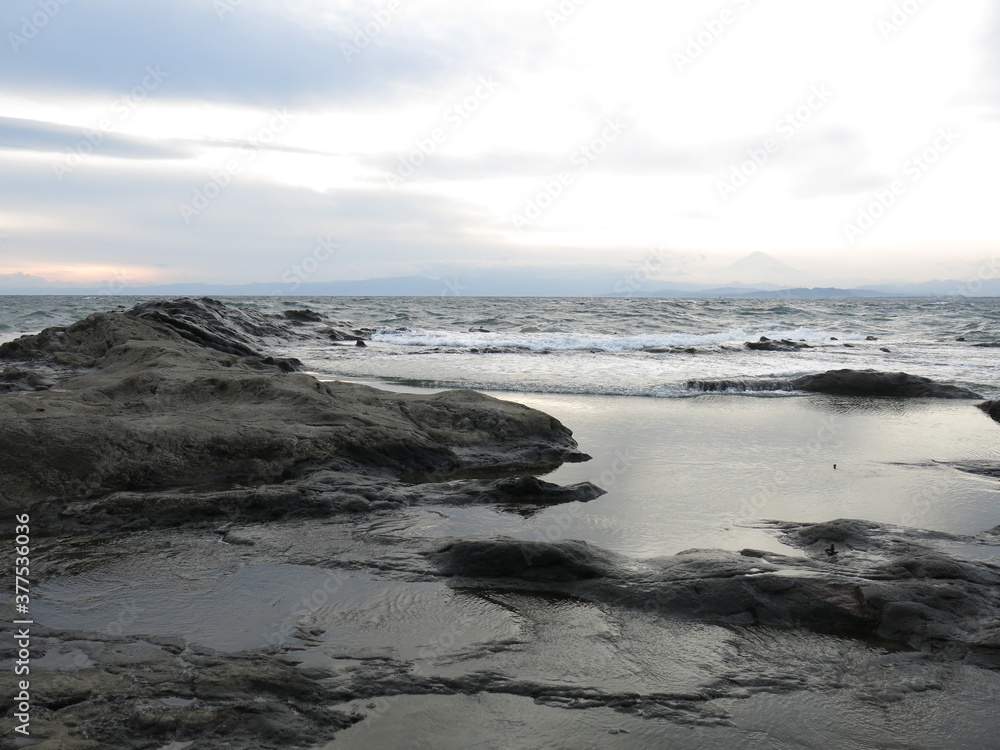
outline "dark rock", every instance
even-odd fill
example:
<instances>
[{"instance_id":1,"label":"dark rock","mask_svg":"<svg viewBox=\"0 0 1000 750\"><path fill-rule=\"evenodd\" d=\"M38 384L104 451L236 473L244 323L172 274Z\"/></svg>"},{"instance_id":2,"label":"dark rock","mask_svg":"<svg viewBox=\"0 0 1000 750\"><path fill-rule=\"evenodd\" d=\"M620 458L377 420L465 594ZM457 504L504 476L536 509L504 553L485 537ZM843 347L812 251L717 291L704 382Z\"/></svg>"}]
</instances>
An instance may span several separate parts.
<instances>
[{"instance_id":1,"label":"dark rock","mask_svg":"<svg viewBox=\"0 0 1000 750\"><path fill-rule=\"evenodd\" d=\"M873 335L867 335L865 338L866 341L876 341L879 339Z\"/></svg>"},{"instance_id":2,"label":"dark rock","mask_svg":"<svg viewBox=\"0 0 1000 750\"><path fill-rule=\"evenodd\" d=\"M289 329L261 312L249 309L231 307L217 300L205 297L200 299L184 298L173 300L158 300L138 304L124 314L137 319L153 321L175 332L183 338L196 344L222 352L244 356L258 356L262 337L283 336L289 334Z\"/></svg>"},{"instance_id":3,"label":"dark rock","mask_svg":"<svg viewBox=\"0 0 1000 750\"><path fill-rule=\"evenodd\" d=\"M6 367L0 375L0 393L23 391L39 391L48 389L55 383L55 379L33 371L20 369L15 367Z\"/></svg>"},{"instance_id":4,"label":"dark rock","mask_svg":"<svg viewBox=\"0 0 1000 750\"><path fill-rule=\"evenodd\" d=\"M299 323L322 322L322 315L314 311L306 309L300 310L287 310L283 312L283 317L293 322Z\"/></svg>"},{"instance_id":5,"label":"dark rock","mask_svg":"<svg viewBox=\"0 0 1000 750\"><path fill-rule=\"evenodd\" d=\"M1000 400L988 400L977 406L981 409L989 416L996 421L1000 422Z\"/></svg>"},{"instance_id":6,"label":"dark rock","mask_svg":"<svg viewBox=\"0 0 1000 750\"><path fill-rule=\"evenodd\" d=\"M533 476L520 476L498 480L493 484L492 491L502 499L512 502L526 502L543 504L588 501L605 494L604 490L589 482L584 482L568 486L563 486L541 480Z\"/></svg>"},{"instance_id":7,"label":"dark rock","mask_svg":"<svg viewBox=\"0 0 1000 750\"><path fill-rule=\"evenodd\" d=\"M364 341L360 339L356 341L355 346L358 347L365 347L367 346L365 342Z\"/></svg>"},{"instance_id":8,"label":"dark rock","mask_svg":"<svg viewBox=\"0 0 1000 750\"><path fill-rule=\"evenodd\" d=\"M503 538L449 540L428 555L431 562L443 575L463 577L460 585L487 588L554 591L617 606L633 607L667 616L737 623L806 628L822 632L852 633L904 642L915 648L940 648L944 643L969 659L981 654L988 664L996 645L995 619L1000 609L1000 571L988 563L951 557L926 541L933 533L844 519L818 524L772 523L792 545L807 552L804 558L759 551L688 550L669 557L635 560L578 541L540 542ZM839 553L830 558L825 551L833 543ZM956 537L958 541L973 543L974 538Z\"/></svg>"},{"instance_id":9,"label":"dark rock","mask_svg":"<svg viewBox=\"0 0 1000 750\"><path fill-rule=\"evenodd\" d=\"M364 339L370 339L370 336L365 336L347 332L341 329L333 328L323 330L323 332L333 341L361 341Z\"/></svg>"},{"instance_id":10,"label":"dark rock","mask_svg":"<svg viewBox=\"0 0 1000 750\"><path fill-rule=\"evenodd\" d=\"M487 333L492 332L486 329L480 327L478 328L471 328L470 327L469 332Z\"/></svg>"},{"instance_id":11,"label":"dark rock","mask_svg":"<svg viewBox=\"0 0 1000 750\"><path fill-rule=\"evenodd\" d=\"M971 345L978 347L984 347L991 348L1000 347L1000 341L996 341L992 342L978 342Z\"/></svg>"},{"instance_id":12,"label":"dark rock","mask_svg":"<svg viewBox=\"0 0 1000 750\"><path fill-rule=\"evenodd\" d=\"M836 337L830 337L829 341L830 340L833 341L837 341L840 340Z\"/></svg>"},{"instance_id":13,"label":"dark rock","mask_svg":"<svg viewBox=\"0 0 1000 750\"><path fill-rule=\"evenodd\" d=\"M389 393L352 383L322 383L305 374L287 373L297 362L258 355L238 357L224 351L250 328L240 311L234 314L219 308L220 302L179 301L180 323L169 325L162 320L171 306L165 303L140 312L96 314L68 328L50 329L5 345L4 353L86 365L89 369L58 380L58 388L27 394L4 394L0 400L0 508L29 507L46 500L60 506L124 491L153 490L225 480L290 480L323 467L391 476L419 470L434 471L514 465L541 470L582 457L569 430L549 416L530 408L469 391L451 391L431 396ZM204 313L208 320L195 326L191 319ZM232 318L238 327L230 331L224 323ZM144 510L155 515L158 509L150 502Z\"/></svg>"},{"instance_id":14,"label":"dark rock","mask_svg":"<svg viewBox=\"0 0 1000 750\"><path fill-rule=\"evenodd\" d=\"M963 336L962 336L955 339L957 342L965 342L966 340L967 339Z\"/></svg>"},{"instance_id":15,"label":"dark rock","mask_svg":"<svg viewBox=\"0 0 1000 750\"><path fill-rule=\"evenodd\" d=\"M687 381L686 386L689 390L708 392L745 392L768 391L787 391L796 390L789 380L762 380L723 380L719 381L693 380Z\"/></svg>"},{"instance_id":16,"label":"dark rock","mask_svg":"<svg viewBox=\"0 0 1000 750\"><path fill-rule=\"evenodd\" d=\"M880 351L887 353L891 353L891 350L887 348L883 347L879 349L881 350Z\"/></svg>"},{"instance_id":17,"label":"dark rock","mask_svg":"<svg viewBox=\"0 0 1000 750\"><path fill-rule=\"evenodd\" d=\"M274 367L284 373L295 372L301 369L302 364L301 360L294 358L277 358L270 356L259 358L260 363Z\"/></svg>"},{"instance_id":18,"label":"dark rock","mask_svg":"<svg viewBox=\"0 0 1000 750\"><path fill-rule=\"evenodd\" d=\"M746 342L745 346L749 349L753 350L768 351L781 351L786 352L791 351L795 351L806 348L813 348L804 342L797 342L785 339L781 340L772 340L762 336L758 342Z\"/></svg>"},{"instance_id":19,"label":"dark rock","mask_svg":"<svg viewBox=\"0 0 1000 750\"><path fill-rule=\"evenodd\" d=\"M910 375L902 372L891 373L872 370L863 370L841 369L795 378L790 381L793 387L798 390L836 395L950 398L982 398L981 396L967 389L951 385L938 383L928 378Z\"/></svg>"},{"instance_id":20,"label":"dark rock","mask_svg":"<svg viewBox=\"0 0 1000 750\"><path fill-rule=\"evenodd\" d=\"M32 703L31 738L39 747L66 750L109 748L124 750L188 746L192 738L204 750L243 748L318 747L333 740L337 732L364 718L361 713L347 713L328 707L341 702L344 696L326 681L324 673L299 668L285 656L260 653L224 653L175 639L55 630L35 624L31 627L32 651L37 661L31 668ZM66 662L66 643L72 643L77 662L57 669L45 666L44 657Z\"/></svg>"},{"instance_id":21,"label":"dark rock","mask_svg":"<svg viewBox=\"0 0 1000 750\"><path fill-rule=\"evenodd\" d=\"M445 543L429 555L437 568L446 574L476 577L514 577L529 580L562 581L578 580L607 575L613 568L614 555L581 541L540 542L514 539L508 536L484 540L462 540Z\"/></svg>"}]
</instances>

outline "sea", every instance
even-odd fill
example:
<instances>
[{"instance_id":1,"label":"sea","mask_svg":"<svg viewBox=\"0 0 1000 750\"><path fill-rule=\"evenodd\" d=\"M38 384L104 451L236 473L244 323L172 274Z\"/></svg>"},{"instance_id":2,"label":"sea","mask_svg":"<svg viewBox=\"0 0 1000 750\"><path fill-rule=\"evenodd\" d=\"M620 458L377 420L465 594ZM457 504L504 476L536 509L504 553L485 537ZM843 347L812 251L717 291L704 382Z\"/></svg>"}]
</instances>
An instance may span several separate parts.
<instances>
[{"instance_id":1,"label":"sea","mask_svg":"<svg viewBox=\"0 0 1000 750\"><path fill-rule=\"evenodd\" d=\"M37 553L43 573L32 594L33 616L42 624L61 628L177 637L225 652L270 648L279 640L307 667L336 671L391 665L459 686L452 694L391 694L338 706L367 716L323 748L628 748L844 748L993 749L1000 734L1000 673L970 665L929 659L902 646L814 632L687 622L573 598L469 589L393 574L381 561L432 547L446 538L501 535L533 540L578 539L637 559L654 558L694 548L757 549L801 556L774 533L772 520L806 522L853 518L941 533L934 543L946 553L1000 563L1000 548L972 537L1000 525L1000 482L961 469L966 462L1000 462L1000 426L968 400L854 398L754 388L753 382L844 368L904 371L1000 398L1000 347L978 346L1000 341L1000 298L836 299L490 298L450 297L224 297L225 303L278 314L307 309L323 316L266 345L323 380L346 380L409 393L469 387L540 409L564 422L592 461L560 467L543 478L563 485L590 480L607 492L593 501L530 509L482 505L419 507L343 518L251 524L239 532L254 544L236 546L205 530L167 529L105 536L92 546L75 537L47 539ZM78 320L93 312L128 308L149 297L0 297L0 341ZM645 715L624 709L630 695L665 692L690 697L677 712ZM532 685L580 690L590 697L571 706L532 699ZM744 345L761 337L809 344L798 351L754 351ZM510 681L511 691L481 692L475 687L484 673ZM303 608L336 572L339 595ZM328 328L367 336L365 347L329 338ZM696 383L711 380L732 381L726 392L707 392Z\"/></svg>"},{"instance_id":2,"label":"sea","mask_svg":"<svg viewBox=\"0 0 1000 750\"><path fill-rule=\"evenodd\" d=\"M516 392L616 395L667 398L692 396L688 381L782 378L843 367L901 371L971 388L987 397L1000 396L1000 349L978 346L1000 340L1000 298L743 299L468 297L450 295L435 297L224 297L228 304L276 313L305 308L321 314L329 324L346 330L371 329L373 338L367 347L334 346L326 337L304 335L300 340L271 342L285 353L303 360L308 370L322 377L378 380L413 386ZM0 342L53 325L67 325L95 311L129 307L150 297L86 296L0 296ZM743 344L763 337L806 343L811 347L794 352L751 351Z\"/></svg>"}]
</instances>

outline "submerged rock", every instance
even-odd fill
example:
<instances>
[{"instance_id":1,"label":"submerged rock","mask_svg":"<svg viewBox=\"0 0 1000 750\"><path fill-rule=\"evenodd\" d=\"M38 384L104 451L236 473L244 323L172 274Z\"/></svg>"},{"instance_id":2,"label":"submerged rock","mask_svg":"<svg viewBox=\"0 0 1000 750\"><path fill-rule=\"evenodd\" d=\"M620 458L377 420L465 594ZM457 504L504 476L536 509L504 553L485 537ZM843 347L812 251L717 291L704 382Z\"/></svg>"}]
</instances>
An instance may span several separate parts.
<instances>
[{"instance_id":1,"label":"submerged rock","mask_svg":"<svg viewBox=\"0 0 1000 750\"><path fill-rule=\"evenodd\" d=\"M609 576L615 568L618 556L582 541L572 540L553 542L530 541L502 537L493 539L448 541L429 555L437 568L445 574L479 577L511 577L534 581L569 581Z\"/></svg>"},{"instance_id":2,"label":"submerged rock","mask_svg":"<svg viewBox=\"0 0 1000 750\"><path fill-rule=\"evenodd\" d=\"M790 381L774 379L773 380L762 379L758 380L721 380L717 381L703 380L687 380L686 387L690 390L708 392L747 392L770 391L790 391L795 390Z\"/></svg>"}]
</instances>

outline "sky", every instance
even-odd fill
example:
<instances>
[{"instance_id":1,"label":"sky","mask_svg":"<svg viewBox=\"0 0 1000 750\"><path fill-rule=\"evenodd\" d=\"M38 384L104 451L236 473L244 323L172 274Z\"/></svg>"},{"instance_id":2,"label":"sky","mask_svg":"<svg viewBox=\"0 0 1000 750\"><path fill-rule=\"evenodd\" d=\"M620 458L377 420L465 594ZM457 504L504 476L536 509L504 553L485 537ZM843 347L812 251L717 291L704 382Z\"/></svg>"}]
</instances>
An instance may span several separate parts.
<instances>
[{"instance_id":1,"label":"sky","mask_svg":"<svg viewBox=\"0 0 1000 750\"><path fill-rule=\"evenodd\" d=\"M393 276L642 274L655 280L726 281L724 267L755 251L764 251L822 284L994 277L1000 269L997 171L1000 161L1000 5L996 0L840 0L836 3L772 0L657 2L650 0L509 0L472 3L443 0L5 0L0 8L0 280L12 284L101 284L117 289L172 282L328 281Z\"/></svg>"}]
</instances>

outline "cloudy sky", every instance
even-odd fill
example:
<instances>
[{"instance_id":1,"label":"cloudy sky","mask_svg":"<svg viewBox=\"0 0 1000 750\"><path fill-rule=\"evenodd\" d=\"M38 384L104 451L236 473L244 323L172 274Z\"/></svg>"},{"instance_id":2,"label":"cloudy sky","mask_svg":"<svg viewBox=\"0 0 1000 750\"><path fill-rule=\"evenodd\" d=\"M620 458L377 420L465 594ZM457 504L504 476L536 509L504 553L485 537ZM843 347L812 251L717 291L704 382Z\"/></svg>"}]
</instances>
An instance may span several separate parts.
<instances>
[{"instance_id":1,"label":"cloudy sky","mask_svg":"<svg viewBox=\"0 0 1000 750\"><path fill-rule=\"evenodd\" d=\"M0 20L0 274L26 274L61 283L271 282L305 267L310 281L482 272L584 273L646 268L659 277L698 281L754 250L763 250L825 282L975 278L1000 254L996 172L1000 162L1000 5L994 0L838 0L724 0L680 2L585 0L375 0L3 0Z\"/></svg>"}]
</instances>

